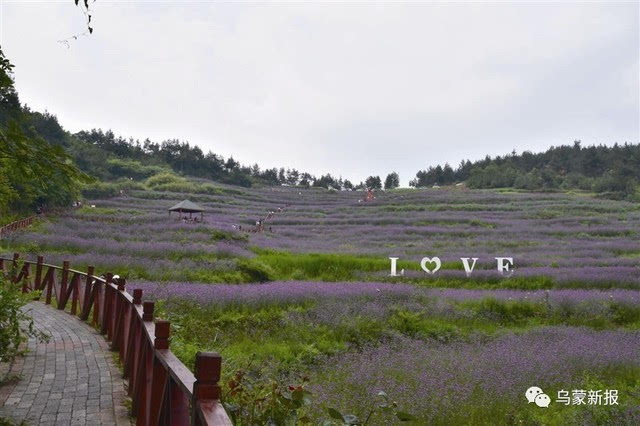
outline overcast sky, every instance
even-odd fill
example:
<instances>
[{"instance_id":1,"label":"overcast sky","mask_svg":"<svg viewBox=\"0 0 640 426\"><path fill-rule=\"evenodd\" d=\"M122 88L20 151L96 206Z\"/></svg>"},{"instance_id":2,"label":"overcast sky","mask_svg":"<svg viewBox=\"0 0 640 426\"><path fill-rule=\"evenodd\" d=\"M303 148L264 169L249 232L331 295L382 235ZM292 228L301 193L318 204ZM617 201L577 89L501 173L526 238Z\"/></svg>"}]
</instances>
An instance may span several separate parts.
<instances>
[{"instance_id":1,"label":"overcast sky","mask_svg":"<svg viewBox=\"0 0 640 426\"><path fill-rule=\"evenodd\" d=\"M526 150L538 151L581 138L584 144L624 142L638 142L640 135L639 38L639 3L458 3L386 4L286 3L130 2L98 0L93 6L95 33L64 46L56 41L83 31L84 17L72 0L37 2L3 0L0 44L15 66L16 85L22 101L34 109L54 112L63 126L72 132L93 128L112 129L116 134L157 141L177 137L249 165L257 161L262 167L287 166L318 174L327 171L359 182L370 174L384 175L395 169L405 185L418 169L446 162L456 166L460 160Z\"/></svg>"}]
</instances>

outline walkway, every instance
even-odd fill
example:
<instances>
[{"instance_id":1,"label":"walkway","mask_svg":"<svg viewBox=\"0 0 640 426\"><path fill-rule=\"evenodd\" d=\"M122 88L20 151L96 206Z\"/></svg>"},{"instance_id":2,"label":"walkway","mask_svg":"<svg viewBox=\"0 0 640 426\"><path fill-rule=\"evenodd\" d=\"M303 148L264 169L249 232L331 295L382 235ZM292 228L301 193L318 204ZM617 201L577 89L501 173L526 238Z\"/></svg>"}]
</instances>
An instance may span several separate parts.
<instances>
[{"instance_id":1,"label":"walkway","mask_svg":"<svg viewBox=\"0 0 640 426\"><path fill-rule=\"evenodd\" d=\"M0 387L0 418L8 418L36 425L130 425L130 420L124 403L125 397L124 381L105 339L88 325L73 316L40 302L33 302L28 305L32 312L37 328L51 336L48 343L38 343L32 339L28 342L30 351L24 358L18 358L8 373L9 377L20 375L19 380Z\"/></svg>"}]
</instances>

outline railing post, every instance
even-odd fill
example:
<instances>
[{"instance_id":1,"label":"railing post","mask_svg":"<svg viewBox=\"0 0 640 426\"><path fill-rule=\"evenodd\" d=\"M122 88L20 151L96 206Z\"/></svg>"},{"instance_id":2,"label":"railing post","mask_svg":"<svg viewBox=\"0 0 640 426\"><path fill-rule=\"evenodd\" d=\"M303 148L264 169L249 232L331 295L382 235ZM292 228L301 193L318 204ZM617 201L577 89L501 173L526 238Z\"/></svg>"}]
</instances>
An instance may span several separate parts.
<instances>
[{"instance_id":1,"label":"railing post","mask_svg":"<svg viewBox=\"0 0 640 426\"><path fill-rule=\"evenodd\" d=\"M123 356L123 345L126 323L126 310L127 312L126 299L122 294L125 290L126 282L125 278L117 278L117 290L114 296L115 300L115 309L114 326L112 348L120 351L120 355Z\"/></svg>"},{"instance_id":2,"label":"railing post","mask_svg":"<svg viewBox=\"0 0 640 426\"><path fill-rule=\"evenodd\" d=\"M88 266L82 303L81 309L81 313L80 318L84 321L88 319L90 309L91 305L91 295L93 288L92 284L94 280L93 276L94 272L94 266Z\"/></svg>"},{"instance_id":3,"label":"railing post","mask_svg":"<svg viewBox=\"0 0 640 426\"><path fill-rule=\"evenodd\" d=\"M196 379L193 390L192 413L192 425L201 425L199 413L199 402L210 400L219 400L221 392L220 387L218 383L221 376L221 369L222 359L219 354L212 352L199 352L196 354L194 375Z\"/></svg>"},{"instance_id":4,"label":"railing post","mask_svg":"<svg viewBox=\"0 0 640 426\"><path fill-rule=\"evenodd\" d=\"M9 276L10 282L15 283L15 280L17 276L17 269L19 257L19 253L14 253L13 256L12 264L11 269L9 272Z\"/></svg>"},{"instance_id":5,"label":"railing post","mask_svg":"<svg viewBox=\"0 0 640 426\"><path fill-rule=\"evenodd\" d=\"M55 269L51 266L49 266L49 268L45 276L45 281L47 286L46 289L46 304L49 305L51 304L52 295L55 284L56 274Z\"/></svg>"},{"instance_id":6,"label":"railing post","mask_svg":"<svg viewBox=\"0 0 640 426\"><path fill-rule=\"evenodd\" d=\"M28 291L28 282L30 274L30 268L31 264L26 262L25 262L21 270L16 279L16 282L22 281L22 293L27 293Z\"/></svg>"},{"instance_id":7,"label":"railing post","mask_svg":"<svg viewBox=\"0 0 640 426\"><path fill-rule=\"evenodd\" d=\"M140 350L139 367L137 373L137 377L134 384L135 385L132 397L132 412L137 419L138 424L144 425L149 424L149 405L151 397L151 387L153 371L154 349L144 337ZM154 309L154 302L143 302L143 313L142 320L145 322L153 321ZM144 336L144 329L146 326L143 322L140 332Z\"/></svg>"},{"instance_id":8,"label":"railing post","mask_svg":"<svg viewBox=\"0 0 640 426\"><path fill-rule=\"evenodd\" d=\"M161 419L163 411L170 411L169 401L166 400L168 395L167 388L169 376L167 369L157 358L155 350L169 350L170 322L163 320L157 320L155 324L154 341L153 346L154 350L153 365L153 370L151 386L151 391L149 403L149 423L153 425L164 423L169 419Z\"/></svg>"},{"instance_id":9,"label":"railing post","mask_svg":"<svg viewBox=\"0 0 640 426\"><path fill-rule=\"evenodd\" d=\"M142 317L143 321L153 321L154 311L154 302L144 302L143 305L143 315Z\"/></svg>"},{"instance_id":10,"label":"railing post","mask_svg":"<svg viewBox=\"0 0 640 426\"><path fill-rule=\"evenodd\" d=\"M75 273L70 283L71 287L68 291L71 293L72 301L70 313L75 316L77 312L77 307L79 299L79 292L80 280L81 276L79 274ZM68 298L65 299L68 301Z\"/></svg>"},{"instance_id":11,"label":"railing post","mask_svg":"<svg viewBox=\"0 0 640 426\"><path fill-rule=\"evenodd\" d=\"M140 341L140 323L138 315L137 306L141 305L143 301L141 301L143 292L142 289L134 289L133 291L131 313L129 319L129 333L127 337L126 357L123 361L124 371L124 375L129 378L130 390L132 389L136 376L136 361L139 351L141 345Z\"/></svg>"},{"instance_id":12,"label":"railing post","mask_svg":"<svg viewBox=\"0 0 640 426\"><path fill-rule=\"evenodd\" d=\"M113 277L113 273L106 273L105 278L104 295L102 303L103 304L102 313L102 317L101 321L100 328L102 334L108 334L108 325L110 321L111 306L111 286L109 285L112 281Z\"/></svg>"},{"instance_id":13,"label":"railing post","mask_svg":"<svg viewBox=\"0 0 640 426\"><path fill-rule=\"evenodd\" d=\"M154 349L168 349L169 347L170 326L170 322L165 320L157 320L155 323L155 330Z\"/></svg>"},{"instance_id":14,"label":"railing post","mask_svg":"<svg viewBox=\"0 0 640 426\"><path fill-rule=\"evenodd\" d=\"M60 289L60 294L57 294L57 300L58 304L57 308L60 310L64 310L66 304L65 297L67 291L67 287L70 265L70 261L63 261L63 266L61 282Z\"/></svg>"},{"instance_id":15,"label":"railing post","mask_svg":"<svg viewBox=\"0 0 640 426\"><path fill-rule=\"evenodd\" d=\"M141 289L134 289L132 299L133 297L133 304L135 305L139 305L142 303L141 300L143 292L143 290Z\"/></svg>"},{"instance_id":16,"label":"railing post","mask_svg":"<svg viewBox=\"0 0 640 426\"><path fill-rule=\"evenodd\" d=\"M43 256L37 256L36 271L35 273L34 290L41 290L42 280L42 278Z\"/></svg>"},{"instance_id":17,"label":"railing post","mask_svg":"<svg viewBox=\"0 0 640 426\"><path fill-rule=\"evenodd\" d=\"M218 353L212 352L198 352L196 355L194 376L195 375L196 381L194 387L193 393L195 401L207 399L219 399L221 390L218 383L221 376L221 370L222 358Z\"/></svg>"},{"instance_id":18,"label":"railing post","mask_svg":"<svg viewBox=\"0 0 640 426\"><path fill-rule=\"evenodd\" d=\"M102 282L97 279L93 285L92 294L93 292L93 312L92 321L94 326L101 326L100 319L101 311L103 307L102 303L103 297L101 296L102 288Z\"/></svg>"}]
</instances>

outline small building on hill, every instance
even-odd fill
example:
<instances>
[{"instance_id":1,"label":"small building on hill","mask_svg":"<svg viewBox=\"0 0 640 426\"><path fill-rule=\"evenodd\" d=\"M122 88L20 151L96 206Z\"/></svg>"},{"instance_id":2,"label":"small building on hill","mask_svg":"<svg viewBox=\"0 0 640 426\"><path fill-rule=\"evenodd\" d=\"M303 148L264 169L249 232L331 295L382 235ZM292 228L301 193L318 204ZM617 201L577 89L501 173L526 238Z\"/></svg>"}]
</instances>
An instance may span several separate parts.
<instances>
[{"instance_id":1,"label":"small building on hill","mask_svg":"<svg viewBox=\"0 0 640 426\"><path fill-rule=\"evenodd\" d=\"M175 205L168 209L170 218L172 212L179 212L179 219L183 219L183 214L189 213L189 221L193 221L192 215L195 213L200 213L200 221L204 220L203 219L204 208L196 204L189 200L183 200Z\"/></svg>"}]
</instances>

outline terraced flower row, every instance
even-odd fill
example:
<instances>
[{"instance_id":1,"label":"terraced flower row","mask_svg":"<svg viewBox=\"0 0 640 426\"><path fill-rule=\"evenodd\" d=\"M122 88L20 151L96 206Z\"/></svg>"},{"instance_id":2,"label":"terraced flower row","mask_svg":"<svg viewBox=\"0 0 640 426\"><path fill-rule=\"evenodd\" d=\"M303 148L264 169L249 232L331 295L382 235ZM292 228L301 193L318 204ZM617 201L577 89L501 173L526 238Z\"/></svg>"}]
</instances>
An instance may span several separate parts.
<instances>
[{"instance_id":1,"label":"terraced flower row","mask_svg":"<svg viewBox=\"0 0 640 426\"><path fill-rule=\"evenodd\" d=\"M85 208L61 218L37 231L13 236L14 245L35 254L39 251L53 253L56 260L67 258L77 264L95 263L99 267L110 269L135 264L137 268L130 268L132 278L185 280L180 271L211 270L222 272L237 271L237 259L255 257L252 247L297 253L339 253L368 256L385 261L391 255L414 263L424 256L439 256L445 265L437 278L466 278L459 257L479 257L473 279L496 279L494 256L513 256L517 277L548 277L560 283L602 283L607 287L620 285L636 289L640 283L640 207L636 204L564 194L529 194L470 191L404 190L378 194L374 202L362 202L362 193L286 188L232 190L232 195L196 195L154 192L134 192L128 197L89 201L97 209ZM167 208L182 198L190 198L207 208L204 224L187 224L168 218ZM385 262L374 270L353 278L382 281L390 273ZM266 232L249 234L258 219L264 219L268 212L276 212L265 222ZM408 278L429 279L419 271L409 271ZM223 281L210 274L202 274L202 282ZM303 271L293 278L314 279ZM254 280L251 273L232 281ZM192 273L188 281L199 280ZM275 274L271 279L288 278Z\"/></svg>"}]
</instances>

